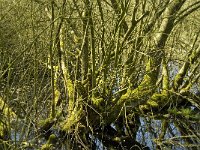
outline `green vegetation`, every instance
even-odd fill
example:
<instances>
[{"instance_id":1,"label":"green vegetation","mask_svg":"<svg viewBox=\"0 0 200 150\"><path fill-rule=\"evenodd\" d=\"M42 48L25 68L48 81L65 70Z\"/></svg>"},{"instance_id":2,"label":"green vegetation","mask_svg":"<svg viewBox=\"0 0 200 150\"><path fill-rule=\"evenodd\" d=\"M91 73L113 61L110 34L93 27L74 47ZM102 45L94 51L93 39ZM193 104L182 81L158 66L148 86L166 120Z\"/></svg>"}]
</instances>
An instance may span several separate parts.
<instances>
[{"instance_id":1,"label":"green vegetation","mask_svg":"<svg viewBox=\"0 0 200 150\"><path fill-rule=\"evenodd\" d=\"M146 149L176 149L180 148L187 149L199 149L200 141L200 133L199 129L200 117L200 41L200 0L69 0L0 0L0 149L39 149L43 150L52 149Z\"/></svg>"}]
</instances>

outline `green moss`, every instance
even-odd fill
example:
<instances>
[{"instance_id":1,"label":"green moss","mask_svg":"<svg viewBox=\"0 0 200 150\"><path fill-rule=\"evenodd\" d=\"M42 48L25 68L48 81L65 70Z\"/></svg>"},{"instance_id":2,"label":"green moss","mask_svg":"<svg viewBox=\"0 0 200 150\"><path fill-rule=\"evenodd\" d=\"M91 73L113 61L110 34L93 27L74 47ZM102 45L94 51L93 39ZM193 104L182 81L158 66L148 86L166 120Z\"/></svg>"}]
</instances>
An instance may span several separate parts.
<instances>
[{"instance_id":1,"label":"green moss","mask_svg":"<svg viewBox=\"0 0 200 150\"><path fill-rule=\"evenodd\" d=\"M148 88L150 88L148 87L152 85L152 81L151 77L147 74L148 75L145 75L142 82L138 87L139 89Z\"/></svg>"},{"instance_id":2,"label":"green moss","mask_svg":"<svg viewBox=\"0 0 200 150\"><path fill-rule=\"evenodd\" d=\"M166 103L167 98L168 100L168 92L164 91L161 93L154 93L151 98L147 101L148 102L146 103L152 107L158 107L164 104L165 103Z\"/></svg>"},{"instance_id":3,"label":"green moss","mask_svg":"<svg viewBox=\"0 0 200 150\"><path fill-rule=\"evenodd\" d=\"M179 72L176 76L174 80L174 88L176 91L183 82L183 79L187 72L190 66L190 63L189 62L185 62L179 71Z\"/></svg>"},{"instance_id":4,"label":"green moss","mask_svg":"<svg viewBox=\"0 0 200 150\"><path fill-rule=\"evenodd\" d=\"M164 76L163 79L163 89L168 90L169 88L169 81L168 76Z\"/></svg>"},{"instance_id":5,"label":"green moss","mask_svg":"<svg viewBox=\"0 0 200 150\"><path fill-rule=\"evenodd\" d=\"M9 133L7 127L6 129L6 125L1 122L0 123L0 139L5 139L3 138L8 137Z\"/></svg>"},{"instance_id":6,"label":"green moss","mask_svg":"<svg viewBox=\"0 0 200 150\"><path fill-rule=\"evenodd\" d=\"M46 142L48 143L55 144L56 142L56 138L55 134L51 134L49 137L48 141Z\"/></svg>"},{"instance_id":7,"label":"green moss","mask_svg":"<svg viewBox=\"0 0 200 150\"><path fill-rule=\"evenodd\" d=\"M148 98L149 95L153 94L153 93L156 88L155 85L156 87L157 74L157 70L154 63L156 63L150 57L149 59L146 66L146 74L143 79L141 83L138 87L139 88L133 89L135 90L128 89L126 93L123 95L121 97L117 103L118 106L123 104L124 102L129 103L134 103L135 101L135 106L136 106L140 104L144 104ZM147 103L150 105L154 107L157 107L158 105L156 100L153 99L155 99L154 97Z\"/></svg>"},{"instance_id":8,"label":"green moss","mask_svg":"<svg viewBox=\"0 0 200 150\"><path fill-rule=\"evenodd\" d=\"M62 130L66 132L71 132L72 127L75 125L76 125L77 122L80 121L81 118L83 113L83 109L81 108L80 107L78 111L76 107L71 113L72 114L69 114L66 120L62 123L61 122L62 126L61 124L62 128Z\"/></svg>"},{"instance_id":9,"label":"green moss","mask_svg":"<svg viewBox=\"0 0 200 150\"><path fill-rule=\"evenodd\" d=\"M173 109L169 109L168 111L170 114L174 114L177 115L178 113L178 109L176 108L171 108Z\"/></svg>"},{"instance_id":10,"label":"green moss","mask_svg":"<svg viewBox=\"0 0 200 150\"><path fill-rule=\"evenodd\" d=\"M4 102L3 98L1 96L0 99L0 116L1 114L0 118L1 116L0 121L0 138L4 138L5 136L9 135L8 132L7 128L5 127L6 125L6 121L7 123L6 119L9 118L11 119L9 120L15 119L17 116L13 110L12 112L12 110L8 104Z\"/></svg>"},{"instance_id":11,"label":"green moss","mask_svg":"<svg viewBox=\"0 0 200 150\"><path fill-rule=\"evenodd\" d=\"M146 71L149 72L151 71L152 61L153 60L149 58L148 62L146 64Z\"/></svg>"},{"instance_id":12,"label":"green moss","mask_svg":"<svg viewBox=\"0 0 200 150\"><path fill-rule=\"evenodd\" d=\"M149 108L149 106L147 105L141 105L140 104L139 109L142 113L144 110L148 110Z\"/></svg>"},{"instance_id":13,"label":"green moss","mask_svg":"<svg viewBox=\"0 0 200 150\"><path fill-rule=\"evenodd\" d=\"M174 88L177 89L180 83L180 81L182 77L180 74L177 74L174 80Z\"/></svg>"},{"instance_id":14,"label":"green moss","mask_svg":"<svg viewBox=\"0 0 200 150\"><path fill-rule=\"evenodd\" d=\"M164 90L168 90L169 88L169 78L168 71L166 63L165 58L163 58L163 65L162 72L163 78L162 82L163 86L162 84Z\"/></svg>"},{"instance_id":15,"label":"green moss","mask_svg":"<svg viewBox=\"0 0 200 150\"><path fill-rule=\"evenodd\" d=\"M56 142L56 138L55 134L51 134L49 137L47 142L45 143L47 144L42 145L41 150L49 150L53 149L53 144L57 143Z\"/></svg>"},{"instance_id":16,"label":"green moss","mask_svg":"<svg viewBox=\"0 0 200 150\"><path fill-rule=\"evenodd\" d=\"M148 100L147 103L149 105L153 107L158 107L159 106L157 102L152 100Z\"/></svg>"},{"instance_id":17,"label":"green moss","mask_svg":"<svg viewBox=\"0 0 200 150\"><path fill-rule=\"evenodd\" d=\"M144 77L142 84L147 83L145 84L151 85L155 85L158 75L157 68L158 64L156 64L156 60L152 59L154 58L149 58L148 62L146 64L146 75Z\"/></svg>"},{"instance_id":18,"label":"green moss","mask_svg":"<svg viewBox=\"0 0 200 150\"><path fill-rule=\"evenodd\" d=\"M184 108L180 109L174 108L172 109L170 109L167 111L171 114L178 115L183 117L187 119L191 119L194 120L199 121L200 117L199 113L196 113L196 114L189 108Z\"/></svg>"},{"instance_id":19,"label":"green moss","mask_svg":"<svg viewBox=\"0 0 200 150\"><path fill-rule=\"evenodd\" d=\"M182 110L181 108L180 115L181 115L188 119L190 118L191 115L192 117L192 110L188 108L183 108Z\"/></svg>"},{"instance_id":20,"label":"green moss","mask_svg":"<svg viewBox=\"0 0 200 150\"><path fill-rule=\"evenodd\" d=\"M191 116L192 118L193 119L199 121L200 119L200 113L196 113L198 114L195 114Z\"/></svg>"},{"instance_id":21,"label":"green moss","mask_svg":"<svg viewBox=\"0 0 200 150\"><path fill-rule=\"evenodd\" d=\"M52 118L48 118L44 120L42 120L39 122L39 126L41 131L46 131L50 129L53 125L55 123L56 119Z\"/></svg>"},{"instance_id":22,"label":"green moss","mask_svg":"<svg viewBox=\"0 0 200 150\"><path fill-rule=\"evenodd\" d=\"M133 93L136 91L129 89L128 89L126 93L122 95L120 99L118 100L117 105L119 106L123 105L123 103L127 101L131 101L132 100L132 96L136 95Z\"/></svg>"},{"instance_id":23,"label":"green moss","mask_svg":"<svg viewBox=\"0 0 200 150\"><path fill-rule=\"evenodd\" d=\"M51 144L45 143L47 144L42 145L41 150L52 150L53 149L53 145Z\"/></svg>"},{"instance_id":24,"label":"green moss","mask_svg":"<svg viewBox=\"0 0 200 150\"><path fill-rule=\"evenodd\" d=\"M115 137L113 140L113 141L120 142L121 140L121 138L119 137Z\"/></svg>"},{"instance_id":25,"label":"green moss","mask_svg":"<svg viewBox=\"0 0 200 150\"><path fill-rule=\"evenodd\" d=\"M122 95L120 99L122 100L122 101L127 99L131 96L132 90L128 89L126 93Z\"/></svg>"},{"instance_id":26,"label":"green moss","mask_svg":"<svg viewBox=\"0 0 200 150\"><path fill-rule=\"evenodd\" d=\"M101 98L92 97L92 102L95 106L100 107L101 103L102 104L104 100L105 99Z\"/></svg>"},{"instance_id":27,"label":"green moss","mask_svg":"<svg viewBox=\"0 0 200 150\"><path fill-rule=\"evenodd\" d=\"M58 105L58 103L60 96L61 93L60 92L58 89L55 89L55 104Z\"/></svg>"},{"instance_id":28,"label":"green moss","mask_svg":"<svg viewBox=\"0 0 200 150\"><path fill-rule=\"evenodd\" d=\"M69 102L68 109L72 111L74 107L74 97L73 99L74 93L74 86L71 80L69 79L67 79L67 88L68 92Z\"/></svg>"},{"instance_id":29,"label":"green moss","mask_svg":"<svg viewBox=\"0 0 200 150\"><path fill-rule=\"evenodd\" d=\"M153 91L156 89L155 86L157 78L157 73L155 66L155 62L150 57L146 65L146 74L143 78L143 79L141 83L138 87L139 88L133 89L135 90L128 89L126 93L125 94L121 96L120 100L118 101L118 105L120 105L124 103L125 102L131 102L135 101L138 104L140 104L140 101L143 101L148 98L146 97L150 94L154 92ZM151 101L148 103L152 103ZM153 105L156 103L152 104Z\"/></svg>"},{"instance_id":30,"label":"green moss","mask_svg":"<svg viewBox=\"0 0 200 150\"><path fill-rule=\"evenodd\" d=\"M67 81L67 88L69 93L69 97L72 97L73 95L74 90L74 86L71 80L69 78Z\"/></svg>"},{"instance_id":31,"label":"green moss","mask_svg":"<svg viewBox=\"0 0 200 150\"><path fill-rule=\"evenodd\" d=\"M8 105L8 103L7 105L1 97L0 98L0 110L2 110L2 112L1 112L3 115L8 116L8 114L9 114L11 118L16 118L17 116Z\"/></svg>"},{"instance_id":32,"label":"green moss","mask_svg":"<svg viewBox=\"0 0 200 150\"><path fill-rule=\"evenodd\" d=\"M4 129L2 123L0 123L0 137L4 137Z\"/></svg>"}]
</instances>

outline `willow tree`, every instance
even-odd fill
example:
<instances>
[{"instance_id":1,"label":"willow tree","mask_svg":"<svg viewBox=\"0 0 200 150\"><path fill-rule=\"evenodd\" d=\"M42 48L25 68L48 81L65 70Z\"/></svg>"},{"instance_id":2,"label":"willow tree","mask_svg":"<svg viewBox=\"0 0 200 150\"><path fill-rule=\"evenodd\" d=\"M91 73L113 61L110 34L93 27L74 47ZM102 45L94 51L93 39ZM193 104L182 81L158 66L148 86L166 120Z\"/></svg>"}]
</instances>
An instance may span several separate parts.
<instances>
[{"instance_id":1,"label":"willow tree","mask_svg":"<svg viewBox=\"0 0 200 150\"><path fill-rule=\"evenodd\" d=\"M100 144L109 149L134 149L149 148L145 143L137 140L137 137L142 124L145 122L146 128L151 120L161 120L161 128L155 132L154 146L161 148L177 145L165 137L166 134L170 132L172 138L175 138L170 130L172 125L177 128L183 138L178 142L182 142L184 147L194 146L195 149L199 142L199 132L194 124L199 122L199 97L198 93L199 85L199 68L200 62L199 57L200 53L199 36L198 17L200 1L182 0L153 0L149 1L129 0L122 1L116 0L102 1L98 0L94 1L86 0L78 1L74 0L68 1L65 0L61 1L52 0L49 2L36 0L31 2L45 9L42 15L46 15L49 33L47 37L49 44L48 56L48 61L41 60L41 64L45 64L50 71L51 77L51 99L48 101L51 103L50 112L48 118L41 122L39 131L48 131L52 128L59 131L58 137L53 134L49 136L47 143L41 147L44 149L50 148L57 138L67 137L66 144L68 148L73 149L83 148L88 149L94 148L98 149Z\"/></svg>"}]
</instances>

